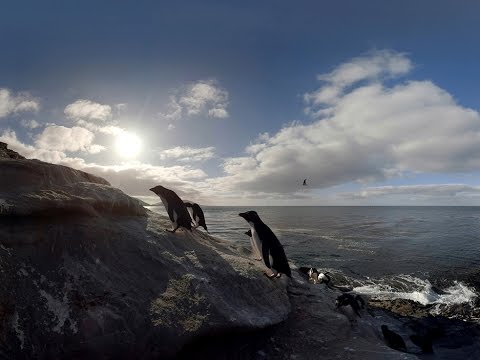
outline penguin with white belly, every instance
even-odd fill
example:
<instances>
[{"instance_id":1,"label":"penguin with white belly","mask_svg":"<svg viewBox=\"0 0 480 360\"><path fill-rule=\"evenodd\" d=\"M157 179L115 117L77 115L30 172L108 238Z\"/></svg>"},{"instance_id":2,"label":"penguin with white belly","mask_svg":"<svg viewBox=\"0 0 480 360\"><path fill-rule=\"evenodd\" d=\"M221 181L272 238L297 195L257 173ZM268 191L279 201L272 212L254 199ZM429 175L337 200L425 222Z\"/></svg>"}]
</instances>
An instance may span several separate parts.
<instances>
[{"instance_id":1,"label":"penguin with white belly","mask_svg":"<svg viewBox=\"0 0 480 360\"><path fill-rule=\"evenodd\" d=\"M165 208L172 223L173 230L165 229L170 232L175 233L178 228L181 227L191 230L191 219L189 214L185 205L178 195L175 192L160 185L149 189L159 196Z\"/></svg>"},{"instance_id":2,"label":"penguin with white belly","mask_svg":"<svg viewBox=\"0 0 480 360\"><path fill-rule=\"evenodd\" d=\"M247 211L249 212L240 213L239 216L245 219L249 224L251 228L251 234L253 241L253 243L261 249L261 255L266 266L271 270L271 274L266 274L268 278L280 277L282 273L291 278L291 271L283 247L271 229L263 222L255 211Z\"/></svg>"},{"instance_id":3,"label":"penguin with white belly","mask_svg":"<svg viewBox=\"0 0 480 360\"><path fill-rule=\"evenodd\" d=\"M190 201L184 201L185 206L186 206L189 213L194 224L195 229L196 228L200 226L202 226L209 234L207 227L203 210L201 208L198 204Z\"/></svg>"}]
</instances>

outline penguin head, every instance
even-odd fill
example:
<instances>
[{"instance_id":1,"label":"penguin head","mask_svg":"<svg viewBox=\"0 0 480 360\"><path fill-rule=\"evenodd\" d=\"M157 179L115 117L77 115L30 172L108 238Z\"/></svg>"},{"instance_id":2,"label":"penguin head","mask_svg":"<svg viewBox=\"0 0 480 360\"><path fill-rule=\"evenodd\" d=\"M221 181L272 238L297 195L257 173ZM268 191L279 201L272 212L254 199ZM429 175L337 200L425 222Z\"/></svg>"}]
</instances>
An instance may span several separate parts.
<instances>
[{"instance_id":1,"label":"penguin head","mask_svg":"<svg viewBox=\"0 0 480 360\"><path fill-rule=\"evenodd\" d=\"M256 211L246 211L248 212L240 213L239 212L239 216L243 218L248 222L256 223L261 222L261 221Z\"/></svg>"},{"instance_id":2,"label":"penguin head","mask_svg":"<svg viewBox=\"0 0 480 360\"><path fill-rule=\"evenodd\" d=\"M149 190L157 194L157 195L166 193L169 190L164 187L160 185L156 186L150 189Z\"/></svg>"}]
</instances>

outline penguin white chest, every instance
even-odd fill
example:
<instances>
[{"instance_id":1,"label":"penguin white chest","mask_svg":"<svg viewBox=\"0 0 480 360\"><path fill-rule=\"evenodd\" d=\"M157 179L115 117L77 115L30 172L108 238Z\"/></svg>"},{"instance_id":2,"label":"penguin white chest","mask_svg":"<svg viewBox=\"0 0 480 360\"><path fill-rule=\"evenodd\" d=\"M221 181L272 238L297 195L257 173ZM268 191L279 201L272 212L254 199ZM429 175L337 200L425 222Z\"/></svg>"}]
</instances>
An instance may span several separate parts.
<instances>
[{"instance_id":1,"label":"penguin white chest","mask_svg":"<svg viewBox=\"0 0 480 360\"><path fill-rule=\"evenodd\" d=\"M251 227L251 235L252 233L251 240L252 250L256 259L262 259L262 243L259 237L257 232L255 230L253 223L249 222L249 223Z\"/></svg>"},{"instance_id":2,"label":"penguin white chest","mask_svg":"<svg viewBox=\"0 0 480 360\"><path fill-rule=\"evenodd\" d=\"M164 197L160 195L159 196L168 214L168 203Z\"/></svg>"},{"instance_id":3,"label":"penguin white chest","mask_svg":"<svg viewBox=\"0 0 480 360\"><path fill-rule=\"evenodd\" d=\"M173 223L176 228L177 224L178 215L175 209L174 208L172 212L173 214L173 219L174 219Z\"/></svg>"}]
</instances>

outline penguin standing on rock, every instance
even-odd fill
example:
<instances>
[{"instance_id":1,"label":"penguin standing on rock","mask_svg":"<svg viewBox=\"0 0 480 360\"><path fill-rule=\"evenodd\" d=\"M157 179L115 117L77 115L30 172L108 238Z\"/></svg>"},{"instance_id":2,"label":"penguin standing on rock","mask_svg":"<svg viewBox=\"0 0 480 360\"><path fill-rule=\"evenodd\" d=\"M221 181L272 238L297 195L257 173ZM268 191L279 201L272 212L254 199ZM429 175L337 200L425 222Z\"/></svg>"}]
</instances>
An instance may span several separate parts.
<instances>
[{"instance_id":1,"label":"penguin standing on rock","mask_svg":"<svg viewBox=\"0 0 480 360\"><path fill-rule=\"evenodd\" d=\"M387 347L388 346L393 349L406 352L407 351L405 342L401 336L389 329L387 325L382 325L381 328Z\"/></svg>"},{"instance_id":2,"label":"penguin standing on rock","mask_svg":"<svg viewBox=\"0 0 480 360\"><path fill-rule=\"evenodd\" d=\"M178 195L173 191L159 185L148 190L153 192L159 196L167 212L169 217L172 222L173 230L165 229L170 232L175 233L178 228L183 227L191 231L191 219L189 214L185 205Z\"/></svg>"},{"instance_id":3,"label":"penguin standing on rock","mask_svg":"<svg viewBox=\"0 0 480 360\"><path fill-rule=\"evenodd\" d=\"M202 226L209 234L207 227L205 219L204 213L200 206L196 203L188 201L184 201L185 206L186 206L189 213L193 222L194 222L194 227L196 228L200 226Z\"/></svg>"},{"instance_id":4,"label":"penguin standing on rock","mask_svg":"<svg viewBox=\"0 0 480 360\"><path fill-rule=\"evenodd\" d=\"M270 269L272 273L265 275L270 278L280 277L282 273L291 278L291 271L283 247L271 229L263 222L255 211L247 211L249 212L239 213L239 216L245 219L250 224L253 241L257 244L261 244L261 254L266 267Z\"/></svg>"}]
</instances>

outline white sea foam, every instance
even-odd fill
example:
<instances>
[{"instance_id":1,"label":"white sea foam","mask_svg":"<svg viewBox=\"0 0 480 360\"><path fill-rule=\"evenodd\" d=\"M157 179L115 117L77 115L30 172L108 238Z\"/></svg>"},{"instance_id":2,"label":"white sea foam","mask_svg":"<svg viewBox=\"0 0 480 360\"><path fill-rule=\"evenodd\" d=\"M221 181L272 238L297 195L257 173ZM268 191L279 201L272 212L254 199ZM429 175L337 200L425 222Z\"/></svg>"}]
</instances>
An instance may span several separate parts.
<instances>
[{"instance_id":1,"label":"white sea foam","mask_svg":"<svg viewBox=\"0 0 480 360\"><path fill-rule=\"evenodd\" d=\"M376 299L388 300L399 299L405 299L414 301L423 305L436 304L443 304L448 305L468 303L474 300L477 296L476 292L461 282L456 281L449 287L440 291L436 291L428 280L425 280L408 275L401 275L388 279L382 279L377 281L373 280L361 286L355 287L354 291L358 293L370 296Z\"/></svg>"}]
</instances>

